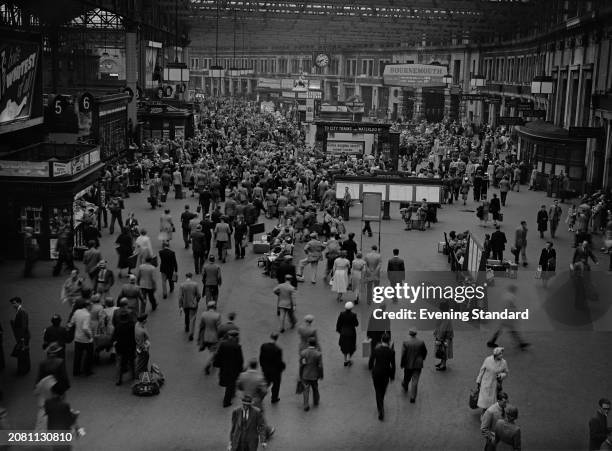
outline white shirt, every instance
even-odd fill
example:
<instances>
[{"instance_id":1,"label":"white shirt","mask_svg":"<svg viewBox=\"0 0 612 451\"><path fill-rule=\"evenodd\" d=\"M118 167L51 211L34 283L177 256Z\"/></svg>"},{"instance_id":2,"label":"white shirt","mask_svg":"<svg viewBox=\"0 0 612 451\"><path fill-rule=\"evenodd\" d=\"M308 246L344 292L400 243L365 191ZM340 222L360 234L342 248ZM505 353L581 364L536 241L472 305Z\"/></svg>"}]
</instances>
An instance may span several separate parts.
<instances>
[{"instance_id":1,"label":"white shirt","mask_svg":"<svg viewBox=\"0 0 612 451\"><path fill-rule=\"evenodd\" d=\"M136 239L135 243L137 248L144 249L148 249L150 253L150 255L154 255L152 245L150 239L147 235L141 235Z\"/></svg>"},{"instance_id":2,"label":"white shirt","mask_svg":"<svg viewBox=\"0 0 612 451\"><path fill-rule=\"evenodd\" d=\"M75 311L72 318L72 321L75 325L75 336L74 341L81 343L93 343L93 335L90 328L90 324L91 314L86 308L82 308Z\"/></svg>"}]
</instances>

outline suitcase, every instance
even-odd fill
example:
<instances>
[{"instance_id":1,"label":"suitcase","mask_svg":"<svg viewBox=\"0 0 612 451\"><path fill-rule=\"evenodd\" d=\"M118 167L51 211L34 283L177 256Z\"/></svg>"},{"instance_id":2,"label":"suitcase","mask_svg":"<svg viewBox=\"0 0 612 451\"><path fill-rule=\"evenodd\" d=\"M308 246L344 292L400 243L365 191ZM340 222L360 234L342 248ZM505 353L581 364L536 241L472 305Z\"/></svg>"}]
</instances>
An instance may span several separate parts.
<instances>
[{"instance_id":1,"label":"suitcase","mask_svg":"<svg viewBox=\"0 0 612 451\"><path fill-rule=\"evenodd\" d=\"M365 358L369 358L371 353L371 339L367 338L363 340L362 345L362 357Z\"/></svg>"},{"instance_id":2,"label":"suitcase","mask_svg":"<svg viewBox=\"0 0 612 451\"><path fill-rule=\"evenodd\" d=\"M268 253L270 250L270 245L268 242L258 241L254 241L253 244L253 252L256 254L261 254Z\"/></svg>"},{"instance_id":3,"label":"suitcase","mask_svg":"<svg viewBox=\"0 0 612 451\"><path fill-rule=\"evenodd\" d=\"M446 254L445 249L446 244L443 240L442 242L438 242L438 253L442 253Z\"/></svg>"}]
</instances>

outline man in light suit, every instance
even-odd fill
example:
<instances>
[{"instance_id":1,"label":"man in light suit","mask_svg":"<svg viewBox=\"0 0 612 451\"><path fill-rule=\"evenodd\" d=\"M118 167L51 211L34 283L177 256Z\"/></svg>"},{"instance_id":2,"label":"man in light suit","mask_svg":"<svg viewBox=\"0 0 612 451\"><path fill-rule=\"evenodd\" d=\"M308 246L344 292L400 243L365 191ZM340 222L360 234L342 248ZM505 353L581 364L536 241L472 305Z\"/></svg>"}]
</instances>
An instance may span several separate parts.
<instances>
[{"instance_id":1,"label":"man in light suit","mask_svg":"<svg viewBox=\"0 0 612 451\"><path fill-rule=\"evenodd\" d=\"M83 258L83 262L85 266L85 271L89 276L92 282L95 282L95 278L98 266L97 265L102 259L100 250L96 248L96 241L88 241L88 249L84 253Z\"/></svg>"},{"instance_id":2,"label":"man in light suit","mask_svg":"<svg viewBox=\"0 0 612 451\"><path fill-rule=\"evenodd\" d=\"M264 449L267 445L266 440L266 424L261 410L252 405L252 398L246 394L242 399L242 406L235 409L232 413L232 421L230 435L230 442L228 447L228 451L257 451L260 440Z\"/></svg>"},{"instance_id":3,"label":"man in light suit","mask_svg":"<svg viewBox=\"0 0 612 451\"><path fill-rule=\"evenodd\" d=\"M277 285L273 291L277 296L277 314L280 320L280 333L285 332L285 317L288 316L291 328L295 328L297 321L294 314L295 306L295 299L296 289L291 283L292 279L292 275L286 274L284 283Z\"/></svg>"},{"instance_id":4,"label":"man in light suit","mask_svg":"<svg viewBox=\"0 0 612 451\"><path fill-rule=\"evenodd\" d=\"M157 302L155 297L156 285L155 268L152 264L152 257L147 257L144 263L139 266L137 272L137 283L140 287L144 295L147 296L151 304L153 312L157 307Z\"/></svg>"},{"instance_id":5,"label":"man in light suit","mask_svg":"<svg viewBox=\"0 0 612 451\"><path fill-rule=\"evenodd\" d=\"M317 343L315 336L308 339L308 347L300 352L300 378L304 386L303 396L304 402L304 411L310 410L309 399L310 388L312 388L314 406L318 406L320 399L318 387L318 380L323 378L323 374L322 355L320 351L316 349Z\"/></svg>"},{"instance_id":6,"label":"man in light suit","mask_svg":"<svg viewBox=\"0 0 612 451\"><path fill-rule=\"evenodd\" d=\"M193 337L195 328L195 319L199 302L201 298L200 291L197 282L192 280L192 273L188 272L186 275L186 280L180 285L179 296L179 308L180 312L184 313L185 328L185 332L189 334L189 341L193 341Z\"/></svg>"},{"instance_id":7,"label":"man in light suit","mask_svg":"<svg viewBox=\"0 0 612 451\"><path fill-rule=\"evenodd\" d=\"M427 355L427 349L424 341L418 338L416 330L409 330L409 339L403 343L400 367L404 369L404 378L402 384L404 392L408 391L410 384L410 403L414 403L417 395L417 390L419 378L422 370L424 361Z\"/></svg>"},{"instance_id":8,"label":"man in light suit","mask_svg":"<svg viewBox=\"0 0 612 451\"><path fill-rule=\"evenodd\" d=\"M268 384L271 385L271 402L274 404L279 401L279 392L281 381L281 375L286 366L283 360L283 356L282 349L276 344L279 336L277 333L272 333L270 337L272 341L261 345L260 351L259 362L264 376Z\"/></svg>"},{"instance_id":9,"label":"man in light suit","mask_svg":"<svg viewBox=\"0 0 612 451\"><path fill-rule=\"evenodd\" d=\"M399 257L399 249L393 249L393 257L388 261L387 268L387 276L389 280L390 286L395 287L404 283L405 277L405 267L404 260ZM393 302L397 302L398 301L397 297L394 297Z\"/></svg>"},{"instance_id":10,"label":"man in light suit","mask_svg":"<svg viewBox=\"0 0 612 451\"><path fill-rule=\"evenodd\" d=\"M207 304L207 309L201 316L198 335L198 344L200 352L207 348L211 351L211 355L205 367L205 373L210 375L210 370L219 339L219 329L221 325L221 314L216 311L216 303L210 300Z\"/></svg>"}]
</instances>

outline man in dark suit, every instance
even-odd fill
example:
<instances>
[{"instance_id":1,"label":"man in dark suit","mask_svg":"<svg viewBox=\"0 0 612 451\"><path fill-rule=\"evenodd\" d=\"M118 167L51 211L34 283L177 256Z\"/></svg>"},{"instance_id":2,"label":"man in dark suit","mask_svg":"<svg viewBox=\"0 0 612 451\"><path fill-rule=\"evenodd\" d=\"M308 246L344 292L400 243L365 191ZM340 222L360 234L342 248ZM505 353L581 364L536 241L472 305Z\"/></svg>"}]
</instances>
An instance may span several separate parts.
<instances>
[{"instance_id":1,"label":"man in dark suit","mask_svg":"<svg viewBox=\"0 0 612 451\"><path fill-rule=\"evenodd\" d=\"M228 337L221 343L215 356L213 365L219 369L219 385L226 388L223 402L223 407L230 406L236 390L236 382L243 369L244 362L242 349L238 341L238 330L230 330L227 334Z\"/></svg>"},{"instance_id":2,"label":"man in dark suit","mask_svg":"<svg viewBox=\"0 0 612 451\"><path fill-rule=\"evenodd\" d=\"M15 319L11 320L11 324L16 344L12 355L17 358L17 375L25 375L30 371L31 365L29 347L30 338L29 323L29 316L22 306L22 299L19 297L12 297L10 302L16 311Z\"/></svg>"},{"instance_id":3,"label":"man in dark suit","mask_svg":"<svg viewBox=\"0 0 612 451\"><path fill-rule=\"evenodd\" d=\"M222 277L221 268L215 261L215 255L209 255L209 261L205 263L202 269L202 278L204 289L204 293L207 302L212 301L218 302L219 288L222 283Z\"/></svg>"},{"instance_id":4,"label":"man in dark suit","mask_svg":"<svg viewBox=\"0 0 612 451\"><path fill-rule=\"evenodd\" d=\"M404 369L404 378L402 384L404 392L407 392L410 384L410 403L414 403L416 398L419 378L423 367L423 363L427 355L427 350L424 341L416 337L417 333L415 330L409 330L409 339L403 343L400 367Z\"/></svg>"},{"instance_id":5,"label":"man in dark suit","mask_svg":"<svg viewBox=\"0 0 612 451\"><path fill-rule=\"evenodd\" d=\"M398 284L403 284L405 277L405 267L404 260L399 257L399 249L393 249L393 257L388 261L387 270L387 276L389 280L390 286L394 287ZM397 297L394 297L393 302L397 302L398 301Z\"/></svg>"},{"instance_id":6,"label":"man in dark suit","mask_svg":"<svg viewBox=\"0 0 612 451\"><path fill-rule=\"evenodd\" d=\"M210 248L210 239L206 245L206 237L202 230L202 226L198 224L195 230L191 234L192 251L194 260L195 270L195 274L200 274L200 272L207 256L208 249Z\"/></svg>"},{"instance_id":7,"label":"man in dark suit","mask_svg":"<svg viewBox=\"0 0 612 451\"><path fill-rule=\"evenodd\" d=\"M266 445L266 424L261 410L252 405L252 398L246 394L242 399L243 405L235 409L232 413L232 422L230 434L230 441L228 449L231 451L257 451L260 442L265 449Z\"/></svg>"},{"instance_id":8,"label":"man in dark suit","mask_svg":"<svg viewBox=\"0 0 612 451\"><path fill-rule=\"evenodd\" d=\"M389 381L394 380L396 367L395 362L395 351L389 346L390 338L388 335L384 335L381 342L372 352L369 361L369 368L372 372L372 377L376 395L376 400L379 420L384 420L384 398Z\"/></svg>"},{"instance_id":9,"label":"man in dark suit","mask_svg":"<svg viewBox=\"0 0 612 451\"><path fill-rule=\"evenodd\" d=\"M492 233L490 241L490 244L492 252L492 259L497 260L503 260L503 252L505 248L505 244L507 243L507 239L505 233L500 230L500 226L497 224L495 232Z\"/></svg>"},{"instance_id":10,"label":"man in dark suit","mask_svg":"<svg viewBox=\"0 0 612 451\"><path fill-rule=\"evenodd\" d=\"M268 385L271 385L271 401L273 404L279 402L279 392L281 381L281 375L286 366L283 360L282 350L277 344L277 340L279 336L277 333L272 333L270 337L272 341L261 345L260 351L259 362Z\"/></svg>"},{"instance_id":11,"label":"man in dark suit","mask_svg":"<svg viewBox=\"0 0 612 451\"><path fill-rule=\"evenodd\" d=\"M347 255L346 258L351 262L351 266L358 249L358 247L354 239L355 234L352 232L348 234L348 238L342 243L341 248L342 250L346 251Z\"/></svg>"},{"instance_id":12,"label":"man in dark suit","mask_svg":"<svg viewBox=\"0 0 612 451\"><path fill-rule=\"evenodd\" d=\"M162 289L163 299L167 298L167 291L166 282L170 283L169 284L171 294L174 290L174 285L173 274L178 271L178 266L175 252L170 249L168 241L163 241L162 248L159 253L160 259L160 270L162 282Z\"/></svg>"},{"instance_id":13,"label":"man in dark suit","mask_svg":"<svg viewBox=\"0 0 612 451\"><path fill-rule=\"evenodd\" d=\"M598 401L599 407L594 417L589 420L589 450L599 450L602 444L606 439L608 434L612 432L612 428L607 425L607 417L610 412L612 404L610 400L605 398L603 398Z\"/></svg>"}]
</instances>

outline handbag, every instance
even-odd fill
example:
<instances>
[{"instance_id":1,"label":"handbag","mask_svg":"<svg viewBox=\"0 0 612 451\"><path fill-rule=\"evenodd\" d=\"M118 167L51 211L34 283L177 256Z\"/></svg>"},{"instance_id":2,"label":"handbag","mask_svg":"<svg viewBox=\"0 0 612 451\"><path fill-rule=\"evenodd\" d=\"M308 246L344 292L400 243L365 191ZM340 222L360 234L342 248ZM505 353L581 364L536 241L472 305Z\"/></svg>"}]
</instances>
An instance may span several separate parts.
<instances>
[{"instance_id":1,"label":"handbag","mask_svg":"<svg viewBox=\"0 0 612 451\"><path fill-rule=\"evenodd\" d=\"M440 342L437 346L436 348L435 355L436 358L441 360L445 360L447 355L446 351L446 347L444 343Z\"/></svg>"},{"instance_id":2,"label":"handbag","mask_svg":"<svg viewBox=\"0 0 612 451\"><path fill-rule=\"evenodd\" d=\"M152 376L150 372L146 371L139 374L139 379L132 387L132 393L137 396L151 396L158 395L160 391L158 382L154 381Z\"/></svg>"},{"instance_id":3,"label":"handbag","mask_svg":"<svg viewBox=\"0 0 612 451\"><path fill-rule=\"evenodd\" d=\"M174 272L172 275L172 282L174 283L178 282L178 273Z\"/></svg>"},{"instance_id":4,"label":"handbag","mask_svg":"<svg viewBox=\"0 0 612 451\"><path fill-rule=\"evenodd\" d=\"M469 400L469 407L472 409L477 409L478 407L478 400L480 388L479 384L470 391Z\"/></svg>"},{"instance_id":5,"label":"handbag","mask_svg":"<svg viewBox=\"0 0 612 451\"><path fill-rule=\"evenodd\" d=\"M22 341L18 341L20 342L16 343L11 353L11 357L18 358L20 358L23 353L27 350L27 345L25 345Z\"/></svg>"},{"instance_id":6,"label":"handbag","mask_svg":"<svg viewBox=\"0 0 612 451\"><path fill-rule=\"evenodd\" d=\"M298 394L298 395L303 393L305 389L304 384L302 380L298 380L296 384L296 394Z\"/></svg>"}]
</instances>

